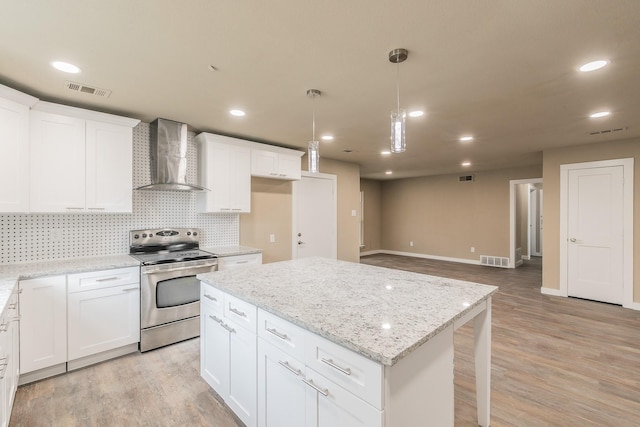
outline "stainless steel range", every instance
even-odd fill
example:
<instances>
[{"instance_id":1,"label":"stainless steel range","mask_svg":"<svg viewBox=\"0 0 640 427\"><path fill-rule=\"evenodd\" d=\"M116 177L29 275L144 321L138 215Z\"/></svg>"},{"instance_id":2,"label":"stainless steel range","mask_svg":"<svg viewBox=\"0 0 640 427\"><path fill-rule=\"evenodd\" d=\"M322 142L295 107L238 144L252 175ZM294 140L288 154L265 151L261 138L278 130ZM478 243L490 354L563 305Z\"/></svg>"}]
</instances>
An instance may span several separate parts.
<instances>
[{"instance_id":1,"label":"stainless steel range","mask_svg":"<svg viewBox=\"0 0 640 427\"><path fill-rule=\"evenodd\" d=\"M199 249L201 230L193 228L177 228L175 229L158 229L136 230L130 232L130 255L141 261L141 322L140 351L143 352L184 340L200 336L200 285L195 275L217 270L217 256Z\"/></svg>"}]
</instances>

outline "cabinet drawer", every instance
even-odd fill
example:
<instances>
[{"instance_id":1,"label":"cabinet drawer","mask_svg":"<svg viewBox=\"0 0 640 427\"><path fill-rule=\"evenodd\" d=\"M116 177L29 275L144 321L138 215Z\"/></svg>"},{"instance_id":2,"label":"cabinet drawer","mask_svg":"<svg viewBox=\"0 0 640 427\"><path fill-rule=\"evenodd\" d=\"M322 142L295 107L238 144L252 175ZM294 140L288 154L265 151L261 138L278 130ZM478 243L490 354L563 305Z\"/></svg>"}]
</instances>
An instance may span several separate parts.
<instances>
[{"instance_id":1,"label":"cabinet drawer","mask_svg":"<svg viewBox=\"0 0 640 427\"><path fill-rule=\"evenodd\" d=\"M125 268L121 268L88 272L67 275L68 293L99 289L129 284L139 284L140 280L140 271L139 267L129 267Z\"/></svg>"},{"instance_id":2,"label":"cabinet drawer","mask_svg":"<svg viewBox=\"0 0 640 427\"><path fill-rule=\"evenodd\" d=\"M314 334L309 333L305 339L305 361L307 366L349 391L378 409L382 409L383 370L380 364L332 342Z\"/></svg>"},{"instance_id":3,"label":"cabinet drawer","mask_svg":"<svg viewBox=\"0 0 640 427\"><path fill-rule=\"evenodd\" d=\"M263 310L258 309L258 336L293 357L299 360L304 360L305 349L304 344L304 338L307 333L304 329Z\"/></svg>"},{"instance_id":4,"label":"cabinet drawer","mask_svg":"<svg viewBox=\"0 0 640 427\"><path fill-rule=\"evenodd\" d=\"M202 308L201 311L206 307L216 313L222 315L224 308L224 293L221 291L201 281L201 288L200 299Z\"/></svg>"},{"instance_id":5,"label":"cabinet drawer","mask_svg":"<svg viewBox=\"0 0 640 427\"><path fill-rule=\"evenodd\" d=\"M235 256L221 257L218 260L218 268L220 271L235 268L240 268L254 265L258 265L262 264L262 256L261 252L256 254L239 255Z\"/></svg>"},{"instance_id":6,"label":"cabinet drawer","mask_svg":"<svg viewBox=\"0 0 640 427\"><path fill-rule=\"evenodd\" d=\"M257 314L257 308L251 304L230 295L224 293L224 316L228 319L234 322L240 326L256 334Z\"/></svg>"}]
</instances>

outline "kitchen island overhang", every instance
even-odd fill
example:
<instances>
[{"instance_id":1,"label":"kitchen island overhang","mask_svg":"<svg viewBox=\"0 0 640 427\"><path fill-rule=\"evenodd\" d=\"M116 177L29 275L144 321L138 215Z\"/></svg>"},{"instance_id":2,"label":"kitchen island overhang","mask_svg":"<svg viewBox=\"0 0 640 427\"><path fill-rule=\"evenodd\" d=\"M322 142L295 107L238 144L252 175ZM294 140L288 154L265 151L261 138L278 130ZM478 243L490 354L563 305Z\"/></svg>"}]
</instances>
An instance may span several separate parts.
<instances>
[{"instance_id":1,"label":"kitchen island overhang","mask_svg":"<svg viewBox=\"0 0 640 427\"><path fill-rule=\"evenodd\" d=\"M453 424L453 330L472 319L475 325L475 352L478 408L478 424L489 425L491 297L497 287L348 262L319 258L307 258L269 264L240 271L219 272L197 275L200 280L228 294L380 364L384 369L381 399L387 422L395 413L394 422L398 422L399 410L411 413L407 408L422 405L422 409L414 408L415 415L424 412L425 398L418 396L400 398L404 386L399 379L408 376L406 370L420 369L422 373L414 373L424 381L436 381L430 386L423 384L414 390L423 394L431 389L432 398L442 402L433 406L442 414L442 425Z\"/></svg>"}]
</instances>

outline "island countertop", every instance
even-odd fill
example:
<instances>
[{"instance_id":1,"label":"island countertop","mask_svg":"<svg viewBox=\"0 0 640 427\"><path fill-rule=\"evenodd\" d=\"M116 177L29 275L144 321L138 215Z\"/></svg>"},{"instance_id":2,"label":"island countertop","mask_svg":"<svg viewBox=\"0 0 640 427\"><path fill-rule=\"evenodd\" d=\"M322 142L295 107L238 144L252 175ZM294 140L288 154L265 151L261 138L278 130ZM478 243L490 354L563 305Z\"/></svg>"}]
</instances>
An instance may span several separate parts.
<instances>
[{"instance_id":1,"label":"island countertop","mask_svg":"<svg viewBox=\"0 0 640 427\"><path fill-rule=\"evenodd\" d=\"M262 265L241 270L221 271L197 275L198 279L230 294L382 364L391 366L492 296L498 287L433 276L342 261L314 257Z\"/></svg>"}]
</instances>

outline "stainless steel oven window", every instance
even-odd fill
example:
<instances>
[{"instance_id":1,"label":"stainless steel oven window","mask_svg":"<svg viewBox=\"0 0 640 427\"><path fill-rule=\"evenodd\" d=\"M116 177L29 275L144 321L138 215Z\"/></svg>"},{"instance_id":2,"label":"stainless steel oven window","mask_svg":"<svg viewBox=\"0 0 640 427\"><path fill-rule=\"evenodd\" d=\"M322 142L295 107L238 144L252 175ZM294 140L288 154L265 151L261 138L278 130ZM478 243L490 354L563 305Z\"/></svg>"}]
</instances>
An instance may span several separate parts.
<instances>
[{"instance_id":1,"label":"stainless steel oven window","mask_svg":"<svg viewBox=\"0 0 640 427\"><path fill-rule=\"evenodd\" d=\"M157 282L156 289L156 302L157 308L165 308L178 306L195 302L199 300L200 284L195 275L191 275L164 280Z\"/></svg>"}]
</instances>

